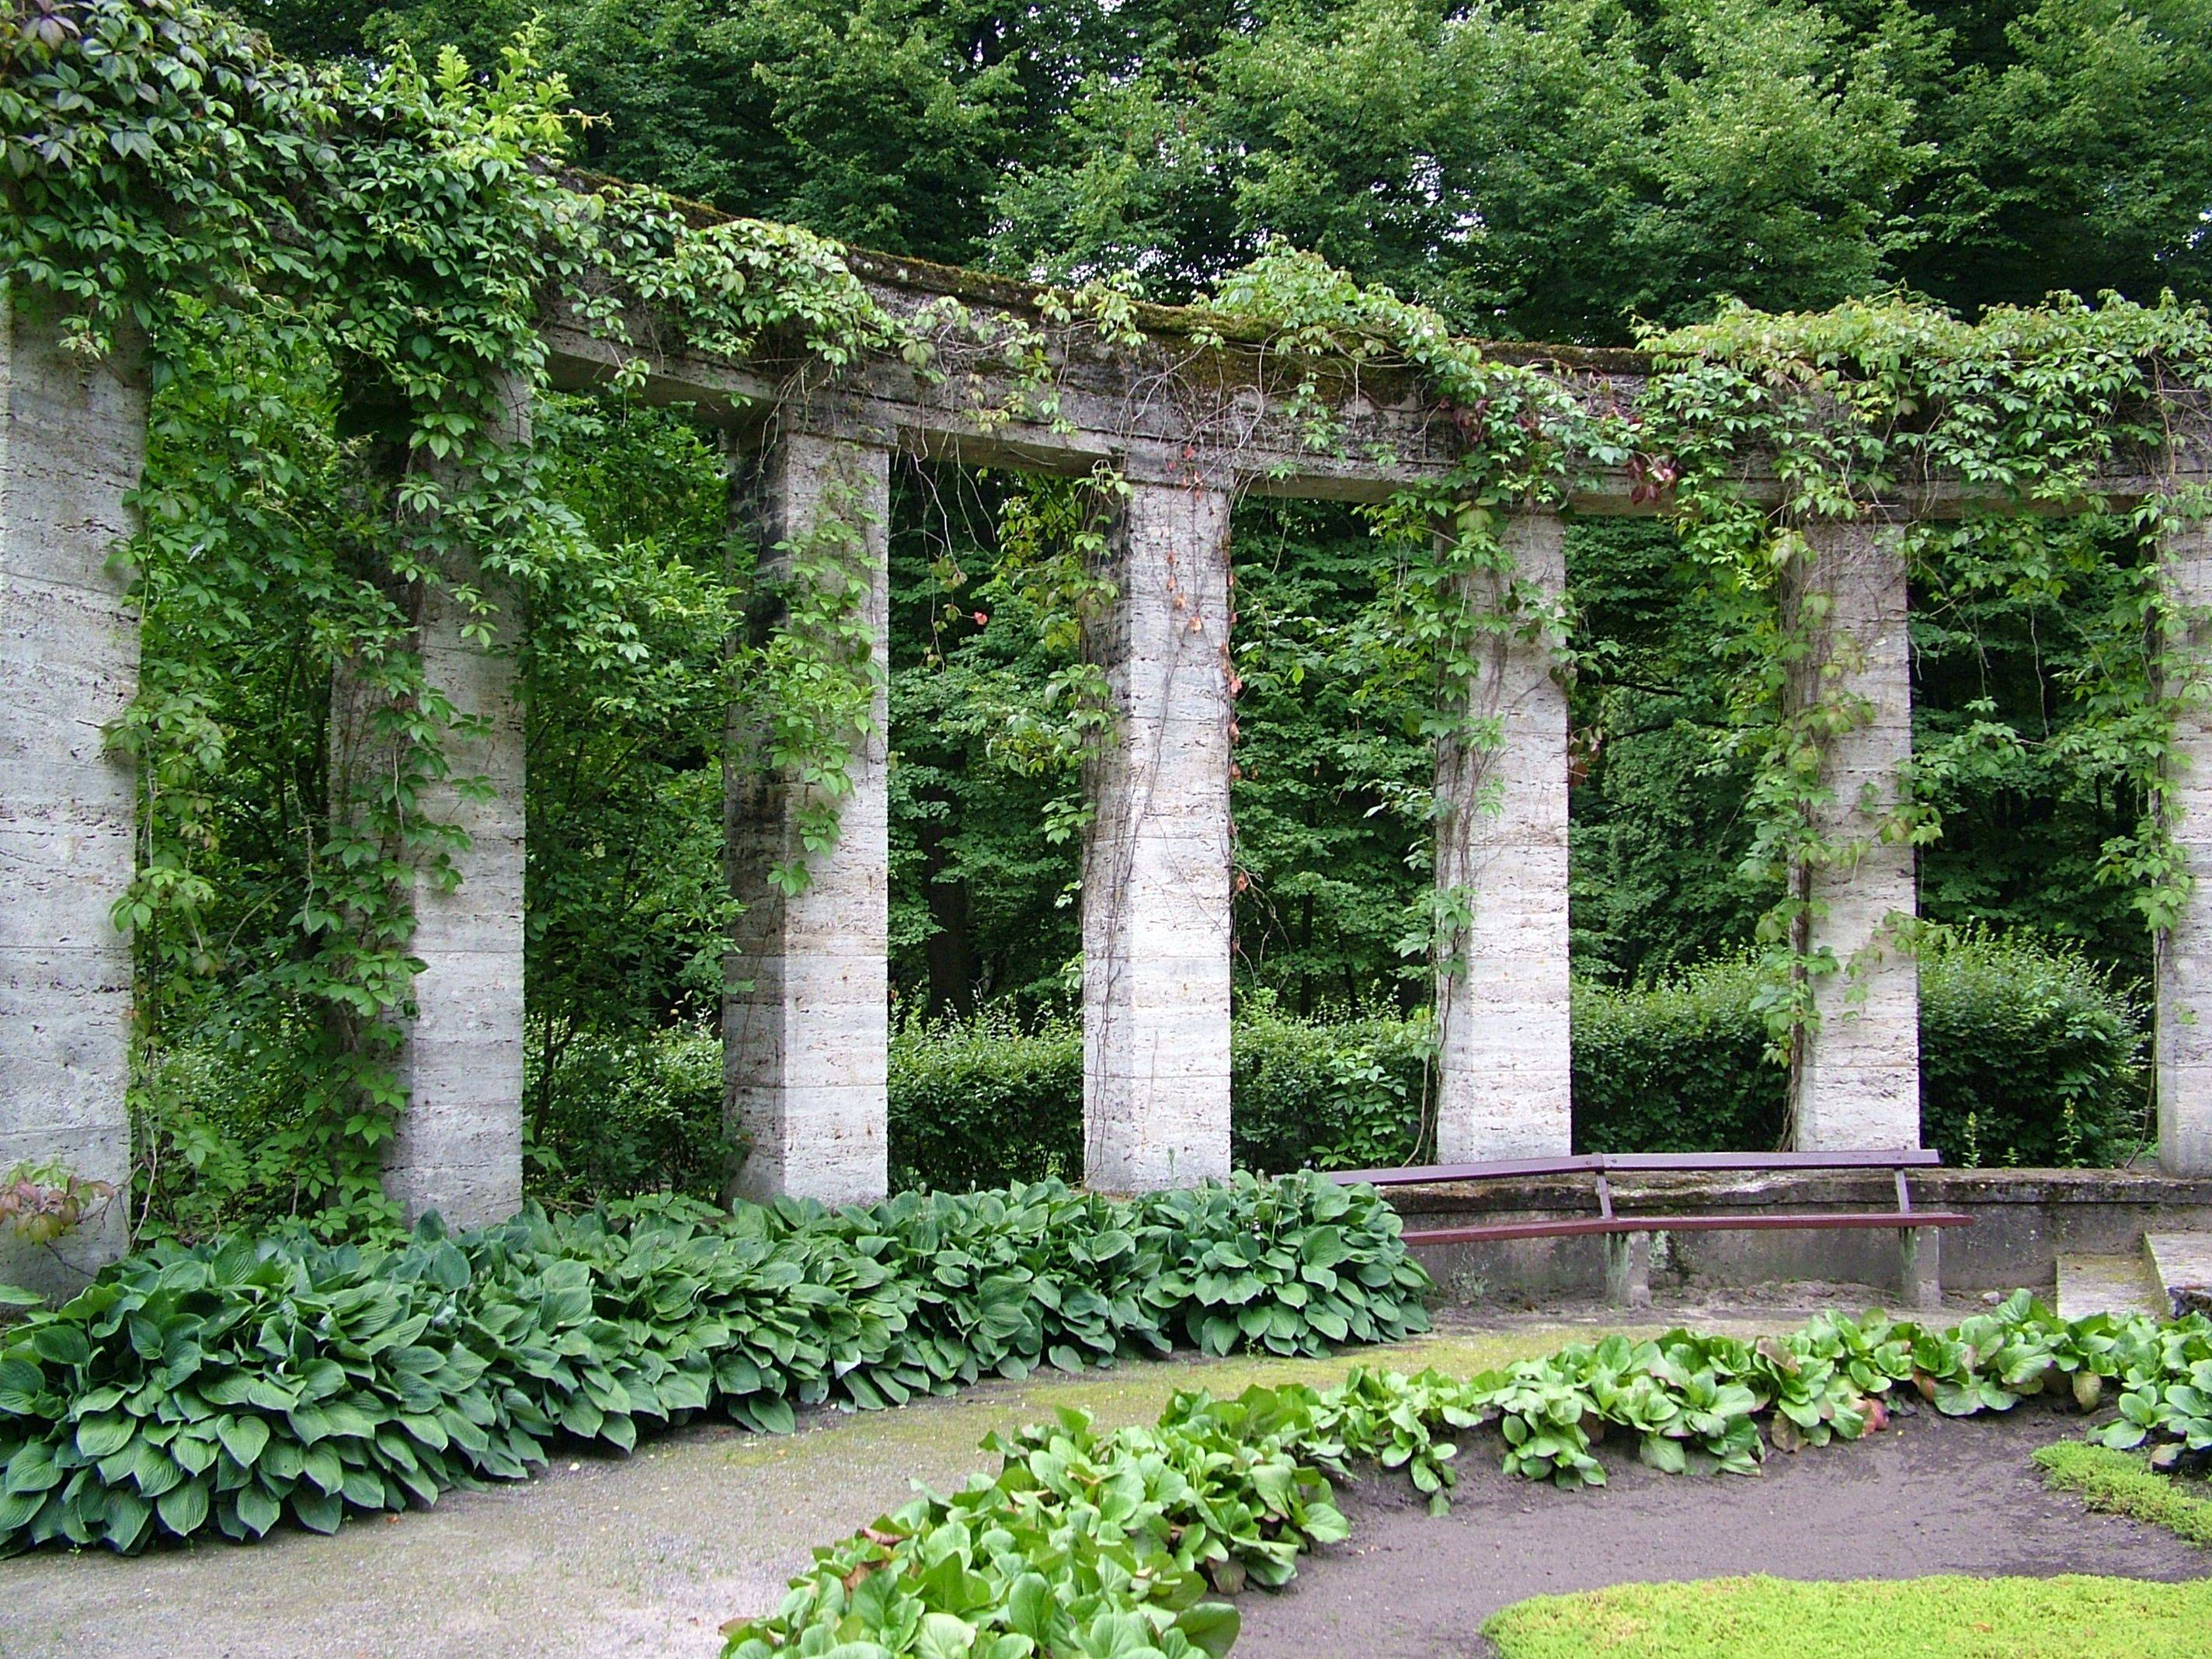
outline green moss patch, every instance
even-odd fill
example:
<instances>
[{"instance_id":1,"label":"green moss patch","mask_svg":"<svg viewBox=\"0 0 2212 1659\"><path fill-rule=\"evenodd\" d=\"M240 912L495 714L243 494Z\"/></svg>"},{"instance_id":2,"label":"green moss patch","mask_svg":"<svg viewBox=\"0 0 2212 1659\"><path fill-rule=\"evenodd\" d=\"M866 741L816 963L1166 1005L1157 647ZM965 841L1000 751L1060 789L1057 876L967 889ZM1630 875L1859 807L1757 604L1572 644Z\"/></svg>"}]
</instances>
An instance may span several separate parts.
<instances>
[{"instance_id":1,"label":"green moss patch","mask_svg":"<svg viewBox=\"0 0 2212 1659\"><path fill-rule=\"evenodd\" d=\"M1783 1652L1852 1654L1879 1651L1887 1659L2193 1659L2203 1652L2208 1619L2212 1620L2212 1583L2171 1584L2075 1576L2037 1579L1947 1576L1905 1581L1807 1583L1758 1577L1680 1583L1624 1585L1583 1594L1534 1598L1496 1614L1484 1628L1504 1659L1762 1659Z\"/></svg>"},{"instance_id":2,"label":"green moss patch","mask_svg":"<svg viewBox=\"0 0 2212 1659\"><path fill-rule=\"evenodd\" d=\"M2162 1528L2195 1546L2212 1545L2212 1502L2184 1493L2171 1480L2149 1469L2142 1456L2082 1442L2063 1442L2039 1449L2033 1459L2045 1472L2047 1486L2080 1493L2089 1510L2123 1516Z\"/></svg>"}]
</instances>

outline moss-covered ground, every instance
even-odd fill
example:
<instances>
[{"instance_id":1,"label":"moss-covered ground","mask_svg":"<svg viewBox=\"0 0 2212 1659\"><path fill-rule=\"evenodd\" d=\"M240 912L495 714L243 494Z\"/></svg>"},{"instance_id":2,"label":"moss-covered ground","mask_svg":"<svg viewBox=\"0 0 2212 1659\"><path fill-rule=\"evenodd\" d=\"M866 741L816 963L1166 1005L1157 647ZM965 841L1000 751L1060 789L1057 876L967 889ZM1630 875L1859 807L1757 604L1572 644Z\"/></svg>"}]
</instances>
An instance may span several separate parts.
<instances>
[{"instance_id":1,"label":"moss-covered ground","mask_svg":"<svg viewBox=\"0 0 2212 1659\"><path fill-rule=\"evenodd\" d=\"M2106 1577L1985 1578L1948 1576L1893 1582L1801 1583L1761 1577L1680 1583L1636 1584L1522 1602L1494 1616L1484 1628L1503 1659L1771 1659L1780 1654L1881 1655L1883 1659L2200 1659L2212 1613L2212 1583L2155 1583Z\"/></svg>"}]
</instances>

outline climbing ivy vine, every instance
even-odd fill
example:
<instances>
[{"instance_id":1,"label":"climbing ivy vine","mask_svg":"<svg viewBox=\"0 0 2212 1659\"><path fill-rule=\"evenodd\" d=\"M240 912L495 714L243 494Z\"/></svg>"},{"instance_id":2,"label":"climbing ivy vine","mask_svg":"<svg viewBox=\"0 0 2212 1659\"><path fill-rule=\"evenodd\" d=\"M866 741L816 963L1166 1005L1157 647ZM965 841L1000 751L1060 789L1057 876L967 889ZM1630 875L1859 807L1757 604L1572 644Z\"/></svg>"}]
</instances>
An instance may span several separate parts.
<instances>
[{"instance_id":1,"label":"climbing ivy vine","mask_svg":"<svg viewBox=\"0 0 2212 1659\"><path fill-rule=\"evenodd\" d=\"M1833 742L1872 715L1837 675L1793 673L1823 649L1827 605L1804 527L1908 509L1899 548L1913 581L1941 596L1988 592L2061 599L2118 560L2125 597L2098 619L2101 641L2069 690L2094 715L2069 734L2069 756L2145 803L2136 829L2104 848L2105 873L2130 886L2150 927L2172 923L2188 878L2165 827L2172 720L2203 680L2188 638L2195 614L2160 582L2150 547L2208 507L2203 490L2172 471L2178 441L2202 425L2202 396L2212 385L2212 321L2200 306L2057 298L2042 308L1996 307L1974 323L1899 297L1847 303L1824 313L1773 315L1730 305L1709 324L1646 337L1651 367L1629 407L1599 367L1524 368L1449 332L1437 314L1356 283L1310 256L1276 247L1219 290L1219 308L1267 329L1268 349L1312 361L1346 358L1419 376L1455 426L1460 457L1435 483L1398 493L1375 517L1395 557L1395 578L1363 624L1372 687L1434 686L1424 730L1446 744L1494 746L1499 734L1468 712L1483 638L1506 629L1548 641L1562 675L1577 667L1566 640L1576 599L1531 592L1499 540L1505 514L1560 506L1590 476L1607 474L1674 524L1723 620L1719 649L1737 661L1735 728L1724 746L1754 761L1747 878L1782 890L1759 927L1772 1056L1787 1061L1816 1016L1813 982L1850 967L1813 939L1820 906L1802 878L1811 867L1853 860L1864 846L1824 833L1817 808L1832 798L1822 760ZM1961 745L1911 763L1872 836L1926 844L1942 835L1936 800ZM1448 961L1467 925L1472 894L1440 885L1406 948ZM1309 373L1291 398L1316 447L1342 447L1344 435ZM2018 743L2005 728L1982 726L1965 745ZM2137 477L2132 500L2106 500L2109 479ZM1921 928L1893 918L1894 942L1910 949Z\"/></svg>"}]
</instances>

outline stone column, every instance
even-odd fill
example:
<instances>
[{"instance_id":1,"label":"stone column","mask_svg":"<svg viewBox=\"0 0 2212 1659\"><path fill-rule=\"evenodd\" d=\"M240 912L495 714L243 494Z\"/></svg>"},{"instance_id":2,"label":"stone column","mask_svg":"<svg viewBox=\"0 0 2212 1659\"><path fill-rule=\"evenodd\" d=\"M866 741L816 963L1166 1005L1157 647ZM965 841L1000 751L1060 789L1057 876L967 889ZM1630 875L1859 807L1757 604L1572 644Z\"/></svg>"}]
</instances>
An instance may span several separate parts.
<instances>
[{"instance_id":1,"label":"stone column","mask_svg":"<svg viewBox=\"0 0 2212 1659\"><path fill-rule=\"evenodd\" d=\"M495 611L478 618L441 584L416 584L395 592L411 616L425 687L449 701L460 726L442 736L443 775L419 791L416 807L428 822L465 830L467 846L446 848L455 883L448 884L420 857L407 890L414 919L410 951L425 965L413 980L393 1071L407 1097L384 1156L384 1187L411 1220L433 1211L455 1230L503 1221L520 1207L524 1032L525 732L514 693L514 648L521 638L520 598L485 577L465 549L453 554L447 582L485 590ZM374 724L384 698L342 659L334 674L331 739L334 804L380 787L372 769L391 765L394 751ZM526 390L518 380L505 386L504 439L526 444L531 434ZM489 648L463 633L488 622L494 635Z\"/></svg>"},{"instance_id":2,"label":"stone column","mask_svg":"<svg viewBox=\"0 0 2212 1659\"><path fill-rule=\"evenodd\" d=\"M1788 695L1794 710L1832 710L1819 775L1826 798L1812 809L1814 826L1833 855L1792 874L1811 909L1801 936L1808 950L1832 951L1839 968L1813 981L1816 1022L1801 1033L1791 1088L1796 1147L1810 1151L1918 1147L1920 1141L1917 962L1891 925L1916 915L1915 850L1903 841L1880 839L1881 826L1899 801L1899 770L1912 757L1907 576L1897 530L1873 520L1814 521L1803 526L1811 560L1798 559L1782 575L1784 618L1797 618L1812 641L1808 657L1792 668Z\"/></svg>"},{"instance_id":3,"label":"stone column","mask_svg":"<svg viewBox=\"0 0 2212 1659\"><path fill-rule=\"evenodd\" d=\"M878 1199L887 1191L888 897L888 535L890 456L886 448L792 432L741 465L736 503L757 541L763 589L791 576L795 550L843 566L844 579L861 585L858 611L869 635L875 685L866 731L855 734L850 792L838 802L835 844L811 852L803 842L809 814L830 798L772 765L762 751L767 733L757 710L732 708L725 756L726 876L742 912L733 924L724 1010L726 1121L750 1149L730 1181L732 1195L761 1201L787 1194L840 1204ZM804 867L806 884L787 894L775 874Z\"/></svg>"},{"instance_id":4,"label":"stone column","mask_svg":"<svg viewBox=\"0 0 2212 1659\"><path fill-rule=\"evenodd\" d=\"M1462 579L1472 611L1507 623L1505 629L1477 635L1478 675L1465 690L1471 728L1439 742L1436 770L1436 880L1446 914L1466 919L1438 960L1435 992L1439 1040L1437 1158L1445 1163L1566 1155L1571 1149L1569 945L1568 719L1566 693L1556 667L1554 629L1513 617L1512 586L1539 605L1556 604L1565 589L1565 528L1556 514L1530 511L1509 517L1500 537L1510 568L1471 573Z\"/></svg>"},{"instance_id":5,"label":"stone column","mask_svg":"<svg viewBox=\"0 0 2212 1659\"><path fill-rule=\"evenodd\" d=\"M2195 884L2172 925L2156 939L2155 1083L2160 1164L2177 1175L2212 1175L2212 683L2207 683L2212 643L2212 526L2200 521L2181 526L2160 548L2160 576L2165 598L2174 611L2160 671L2165 691L2178 697L2166 798L2167 827Z\"/></svg>"},{"instance_id":6,"label":"stone column","mask_svg":"<svg viewBox=\"0 0 2212 1659\"><path fill-rule=\"evenodd\" d=\"M1086 644L1109 679L1118 723L1089 770L1095 817L1086 842L1083 878L1085 1181L1096 1189L1125 1193L1195 1183L1230 1170L1231 922L1229 580L1230 494L1208 482L1134 481L1109 538L1109 565L1119 600Z\"/></svg>"},{"instance_id":7,"label":"stone column","mask_svg":"<svg viewBox=\"0 0 2212 1659\"><path fill-rule=\"evenodd\" d=\"M137 526L124 496L138 484L146 453L147 391L137 352L122 348L97 362L63 349L54 316L40 302L0 288L0 1177L20 1162L55 1162L82 1180L111 1182L120 1194L47 1249L21 1243L0 1228L0 1280L63 1291L118 1254L127 1231L131 1151L126 1097L132 1006L131 948L110 916L134 874L135 781L131 766L106 750L102 729L122 713L137 690L137 634L123 574L108 567L109 552Z\"/></svg>"}]
</instances>

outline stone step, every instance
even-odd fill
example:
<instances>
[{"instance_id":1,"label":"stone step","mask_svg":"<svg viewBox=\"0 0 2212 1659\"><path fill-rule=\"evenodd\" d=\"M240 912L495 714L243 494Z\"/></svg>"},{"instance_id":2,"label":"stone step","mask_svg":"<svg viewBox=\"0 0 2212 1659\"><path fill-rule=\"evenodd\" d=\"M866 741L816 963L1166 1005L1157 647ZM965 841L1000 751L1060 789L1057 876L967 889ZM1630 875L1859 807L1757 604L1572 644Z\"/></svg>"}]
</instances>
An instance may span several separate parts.
<instances>
[{"instance_id":1,"label":"stone step","mask_svg":"<svg viewBox=\"0 0 2212 1659\"><path fill-rule=\"evenodd\" d=\"M2172 1314L2178 1316L2191 1312L2212 1313L2212 1231L2175 1231L2145 1234L2145 1246L2154 1273Z\"/></svg>"},{"instance_id":2,"label":"stone step","mask_svg":"<svg viewBox=\"0 0 2212 1659\"><path fill-rule=\"evenodd\" d=\"M2159 1285L2144 1253L2126 1255L2063 1255L2057 1259L2056 1305L2059 1316L2071 1320L2100 1313L2163 1313L2164 1308Z\"/></svg>"}]
</instances>

